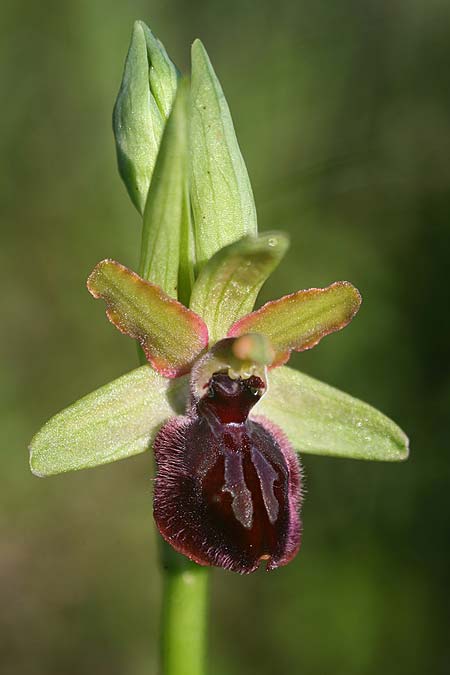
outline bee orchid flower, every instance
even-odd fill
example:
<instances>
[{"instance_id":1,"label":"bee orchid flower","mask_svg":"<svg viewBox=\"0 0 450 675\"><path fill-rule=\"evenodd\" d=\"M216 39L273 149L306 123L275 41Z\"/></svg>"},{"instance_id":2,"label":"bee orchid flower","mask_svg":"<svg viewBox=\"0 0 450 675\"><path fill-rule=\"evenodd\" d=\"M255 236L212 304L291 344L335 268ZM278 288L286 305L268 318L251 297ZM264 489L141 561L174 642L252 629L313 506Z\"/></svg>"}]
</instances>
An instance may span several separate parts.
<instances>
[{"instance_id":1,"label":"bee orchid flower","mask_svg":"<svg viewBox=\"0 0 450 675\"><path fill-rule=\"evenodd\" d=\"M240 573L251 573L263 563L269 571L290 562L300 547L302 476L298 455L304 453L377 460L403 460L408 454L408 439L397 425L371 406L286 366L292 352L313 348L325 336L346 326L358 311L362 299L356 288L344 280L325 287L301 290L253 309L262 285L284 257L289 241L282 232L258 234L253 194L223 93L202 43L195 41L192 51L192 75L190 83L180 79L163 46L142 22L136 22L113 118L120 172L135 206L143 218L142 245L139 274L110 259L98 263L87 280L90 294L105 301L108 320L123 333L137 340L148 362L76 402L50 419L31 441L31 469L39 477L101 465L154 449L156 464L153 514L161 535L174 549L199 564L217 566Z\"/></svg>"},{"instance_id":2,"label":"bee orchid flower","mask_svg":"<svg viewBox=\"0 0 450 675\"><path fill-rule=\"evenodd\" d=\"M366 405L284 366L292 350L301 351L315 346L325 336L346 326L360 308L360 293L348 282L335 282L326 288L302 290L266 304L255 312L245 312L254 302L261 283L280 261L289 243L282 233L274 233L245 238L219 250L201 270L193 288L189 309L164 291L114 260L104 260L95 267L88 280L90 294L105 301L108 319L123 333L138 340L149 363L92 394L51 419L32 442L31 466L38 476L105 463L140 452L153 444L156 461L154 515L159 531L171 546L199 564L218 566L241 573L253 572L263 560L270 571L294 558L300 544L301 469L295 450L355 457L355 446L363 447L362 455L372 458L397 459L403 456L404 435L392 422Z\"/></svg>"}]
</instances>

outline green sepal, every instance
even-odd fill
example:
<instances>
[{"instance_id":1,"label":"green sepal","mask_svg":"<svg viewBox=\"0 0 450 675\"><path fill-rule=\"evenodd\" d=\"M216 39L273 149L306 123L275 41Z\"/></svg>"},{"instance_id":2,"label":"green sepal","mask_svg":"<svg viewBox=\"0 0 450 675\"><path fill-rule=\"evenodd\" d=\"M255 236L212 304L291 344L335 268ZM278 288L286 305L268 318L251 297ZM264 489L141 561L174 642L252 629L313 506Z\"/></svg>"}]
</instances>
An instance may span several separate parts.
<instances>
[{"instance_id":1,"label":"green sepal","mask_svg":"<svg viewBox=\"0 0 450 675\"><path fill-rule=\"evenodd\" d=\"M361 297L358 290L347 281L336 282L325 288L315 288L299 291L267 303L261 308L237 321L228 332L228 336L233 337L249 333L261 333L268 337L276 353L272 367L285 363L289 358L291 350L304 351L317 345L324 336L342 329L351 321L361 305Z\"/></svg>"},{"instance_id":2,"label":"green sepal","mask_svg":"<svg viewBox=\"0 0 450 675\"><path fill-rule=\"evenodd\" d=\"M194 285L191 298L190 307L203 318L208 327L211 343L225 336L230 327L239 319L252 310L260 288L282 259L289 245L288 236L275 232L253 237L246 237L219 250L203 267Z\"/></svg>"},{"instance_id":3,"label":"green sepal","mask_svg":"<svg viewBox=\"0 0 450 675\"><path fill-rule=\"evenodd\" d=\"M133 203L142 215L144 211L148 191L165 124L170 112L177 89L177 70L169 58L163 45L153 35L148 27L141 21L135 21L130 45L126 59L122 81L113 112L113 128L115 137L119 171Z\"/></svg>"},{"instance_id":4,"label":"green sepal","mask_svg":"<svg viewBox=\"0 0 450 675\"><path fill-rule=\"evenodd\" d=\"M268 379L268 392L254 408L254 416L264 416L281 428L296 451L303 453L358 459L388 461L400 461L408 458L409 444L407 436L394 422L373 407L339 390L288 367L284 366L270 371Z\"/></svg>"},{"instance_id":5,"label":"green sepal","mask_svg":"<svg viewBox=\"0 0 450 675\"><path fill-rule=\"evenodd\" d=\"M138 275L116 261L104 260L97 264L87 281L88 290L96 298L101 298L106 302L107 308L106 313L108 318L121 332L138 341L148 359L156 370L166 377L178 377L188 372L193 362L208 344L208 330L201 318L183 305L166 294L159 286L144 280Z\"/></svg>"},{"instance_id":6,"label":"green sepal","mask_svg":"<svg viewBox=\"0 0 450 675\"><path fill-rule=\"evenodd\" d=\"M187 82L182 81L178 89L175 101L164 132L148 194L143 220L141 255L139 271L141 277L158 285L169 295L176 299L178 295L178 287L181 246L191 226L188 187L188 165L187 104L188 91ZM188 259L184 263L187 267L187 279L183 279L184 285L193 277L193 261Z\"/></svg>"},{"instance_id":7,"label":"green sepal","mask_svg":"<svg viewBox=\"0 0 450 675\"><path fill-rule=\"evenodd\" d=\"M190 129L191 149L191 196L194 219L195 244L198 269L221 248L249 234L256 235L257 231L256 211L250 182L243 158L239 148L230 112L221 87L205 49L200 41L196 40L192 47L192 76Z\"/></svg>"},{"instance_id":8,"label":"green sepal","mask_svg":"<svg viewBox=\"0 0 450 675\"><path fill-rule=\"evenodd\" d=\"M30 445L30 466L33 473L40 477L97 466L115 461L143 452L148 449L161 425L172 416L182 411L186 395L187 379L167 380L152 369L148 364L132 371L89 394L52 417L33 438Z\"/></svg>"}]
</instances>

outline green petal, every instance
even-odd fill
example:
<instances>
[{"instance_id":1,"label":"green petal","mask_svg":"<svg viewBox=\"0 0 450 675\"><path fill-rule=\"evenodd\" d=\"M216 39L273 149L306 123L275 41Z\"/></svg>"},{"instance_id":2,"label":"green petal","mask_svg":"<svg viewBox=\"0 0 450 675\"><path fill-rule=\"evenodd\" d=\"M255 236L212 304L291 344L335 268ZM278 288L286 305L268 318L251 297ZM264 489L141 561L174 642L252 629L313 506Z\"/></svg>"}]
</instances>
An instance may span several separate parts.
<instances>
[{"instance_id":1,"label":"green petal","mask_svg":"<svg viewBox=\"0 0 450 675\"><path fill-rule=\"evenodd\" d=\"M279 426L284 432L297 452L358 459L390 461L404 460L408 457L409 447L408 439L402 430L391 420L373 407L334 388L288 367L281 367L270 372L268 392L254 408L255 416L262 415Z\"/></svg>"},{"instance_id":2,"label":"green petal","mask_svg":"<svg viewBox=\"0 0 450 675\"><path fill-rule=\"evenodd\" d=\"M276 356L273 366L285 363L288 359L291 350L302 351L314 347L324 336L341 329L349 323L360 307L361 297L357 289L348 282L344 281L334 283L323 289L316 288L299 291L275 301L268 302L263 307L235 323L227 335L234 337L248 333L260 333L267 336L276 352Z\"/></svg>"},{"instance_id":3,"label":"green petal","mask_svg":"<svg viewBox=\"0 0 450 675\"><path fill-rule=\"evenodd\" d=\"M269 233L256 237L246 237L221 249L206 263L194 285L190 307L204 319L208 327L211 343L225 336L232 324L252 310L258 293L262 285L277 266L287 250L289 243L287 236L280 233Z\"/></svg>"},{"instance_id":4,"label":"green petal","mask_svg":"<svg viewBox=\"0 0 450 675\"><path fill-rule=\"evenodd\" d=\"M191 137L191 195L193 211L197 262L200 268L216 251L248 234L257 235L257 221L253 195L247 171L237 141L229 109L221 87L205 49L200 41L196 40L192 47L192 84L190 133Z\"/></svg>"},{"instance_id":5,"label":"green petal","mask_svg":"<svg viewBox=\"0 0 450 675\"><path fill-rule=\"evenodd\" d=\"M206 326L199 316L168 296L161 288L144 280L126 267L112 260L104 260L95 267L87 282L88 289L95 298L101 298L106 301L108 318L121 332L138 340L147 358L158 372L168 377L177 377L187 372L195 359L208 343L208 334Z\"/></svg>"},{"instance_id":6,"label":"green petal","mask_svg":"<svg viewBox=\"0 0 450 675\"><path fill-rule=\"evenodd\" d=\"M52 417L33 438L30 445L30 464L32 472L41 477L105 464L140 453L148 449L161 425L173 415L186 395L186 378L174 381L167 380L154 371L150 366L145 365L96 390Z\"/></svg>"},{"instance_id":7,"label":"green petal","mask_svg":"<svg viewBox=\"0 0 450 675\"><path fill-rule=\"evenodd\" d=\"M161 44L142 21L135 21L131 41L125 64L123 77L113 114L113 125L116 143L119 171L134 204L140 213L143 213L150 183L166 119L170 112L177 87L177 71Z\"/></svg>"},{"instance_id":8,"label":"green petal","mask_svg":"<svg viewBox=\"0 0 450 675\"><path fill-rule=\"evenodd\" d=\"M190 217L187 168L187 82L182 82L179 86L175 102L164 132L156 163L144 213L140 267L139 272L141 277L158 285L169 295L176 299L178 295L178 283L181 241L184 231L190 228ZM193 275L193 264L191 259L190 264L190 274Z\"/></svg>"}]
</instances>

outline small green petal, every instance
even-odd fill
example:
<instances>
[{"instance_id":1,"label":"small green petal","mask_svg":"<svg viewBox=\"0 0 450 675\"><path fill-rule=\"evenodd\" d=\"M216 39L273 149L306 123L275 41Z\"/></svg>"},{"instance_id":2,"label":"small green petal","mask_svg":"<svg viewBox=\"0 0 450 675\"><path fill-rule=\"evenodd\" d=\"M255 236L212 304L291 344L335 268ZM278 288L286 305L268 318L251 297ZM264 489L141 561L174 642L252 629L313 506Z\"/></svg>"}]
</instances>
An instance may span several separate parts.
<instances>
[{"instance_id":1,"label":"small green petal","mask_svg":"<svg viewBox=\"0 0 450 675\"><path fill-rule=\"evenodd\" d=\"M120 174L126 186L132 201L140 213L143 213L150 183L166 120L170 112L177 88L177 70L170 60L163 46L153 35L147 26L141 21L135 21L130 46L126 59L123 77L113 114L113 125Z\"/></svg>"},{"instance_id":2,"label":"small green petal","mask_svg":"<svg viewBox=\"0 0 450 675\"><path fill-rule=\"evenodd\" d=\"M239 319L252 310L260 288L279 263L287 250L289 243L287 236L281 233L269 233L256 237L246 237L221 249L206 263L194 285L190 307L204 319L208 327L211 343L225 336L229 328Z\"/></svg>"},{"instance_id":3,"label":"small green petal","mask_svg":"<svg viewBox=\"0 0 450 675\"><path fill-rule=\"evenodd\" d=\"M150 366L145 365L96 390L52 417L33 438L30 445L30 464L32 472L41 477L105 464L140 453L148 449L161 425L179 410L178 401L186 397L187 377L172 382L158 374Z\"/></svg>"},{"instance_id":4,"label":"small green petal","mask_svg":"<svg viewBox=\"0 0 450 675\"><path fill-rule=\"evenodd\" d=\"M187 144L187 82L182 82L179 87L173 107L164 132L149 191L143 219L141 258L139 272L141 277L158 285L169 295L176 299L178 295L178 282L181 240L185 229L190 227L189 216L188 171ZM191 260L191 273L193 276L193 264Z\"/></svg>"},{"instance_id":5,"label":"small green petal","mask_svg":"<svg viewBox=\"0 0 450 675\"><path fill-rule=\"evenodd\" d=\"M301 453L305 453L359 459L387 461L399 461L407 458L409 451L408 439L402 430L391 420L373 407L334 388L286 366L270 371L268 391L254 409L255 416L262 415L279 426L284 432L295 449Z\"/></svg>"},{"instance_id":6,"label":"small green petal","mask_svg":"<svg viewBox=\"0 0 450 675\"><path fill-rule=\"evenodd\" d=\"M208 344L208 332L206 326L200 317L180 303L169 297L160 287L146 281L124 266L112 260L104 260L95 267L87 282L88 289L94 297L105 300L107 307L107 317L121 332L138 340L147 358L158 372L167 377L177 377L187 372L195 359Z\"/></svg>"},{"instance_id":7,"label":"small green petal","mask_svg":"<svg viewBox=\"0 0 450 675\"><path fill-rule=\"evenodd\" d=\"M256 235L257 231L256 211L249 177L237 141L229 109L221 87L205 49L200 41L196 40L192 47L192 83L190 132L191 144L191 195L194 218L194 226L197 263L199 268L221 248L248 234Z\"/></svg>"},{"instance_id":8,"label":"small green petal","mask_svg":"<svg viewBox=\"0 0 450 675\"><path fill-rule=\"evenodd\" d=\"M276 352L275 360L272 366L281 365L287 361L291 350L302 351L312 348L325 336L346 326L358 311L361 303L361 297L357 289L348 282L342 281L331 284L328 288L302 290L266 304L258 310L236 322L229 331L228 336L233 337L248 333L260 333L267 336Z\"/></svg>"}]
</instances>

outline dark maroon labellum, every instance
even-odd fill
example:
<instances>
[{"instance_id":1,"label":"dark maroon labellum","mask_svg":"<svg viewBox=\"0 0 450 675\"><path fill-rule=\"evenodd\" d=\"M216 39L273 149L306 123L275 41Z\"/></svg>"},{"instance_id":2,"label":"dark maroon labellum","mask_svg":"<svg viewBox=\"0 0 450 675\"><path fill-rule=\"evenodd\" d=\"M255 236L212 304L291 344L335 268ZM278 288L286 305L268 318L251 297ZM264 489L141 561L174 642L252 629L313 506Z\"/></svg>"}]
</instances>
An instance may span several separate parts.
<instances>
[{"instance_id":1,"label":"dark maroon labellum","mask_svg":"<svg viewBox=\"0 0 450 675\"><path fill-rule=\"evenodd\" d=\"M257 569L262 561L266 561L268 570L284 565L294 557L300 545L299 503L300 499L300 471L297 457L281 431L263 418L249 419L250 410L264 393L265 383L257 376L233 379L224 371L213 374L206 387L206 393L193 406L189 415L173 418L160 431L155 441L157 472L154 500L154 516L162 536L178 551L200 564L218 566L241 573L249 573Z\"/></svg>"}]
</instances>

